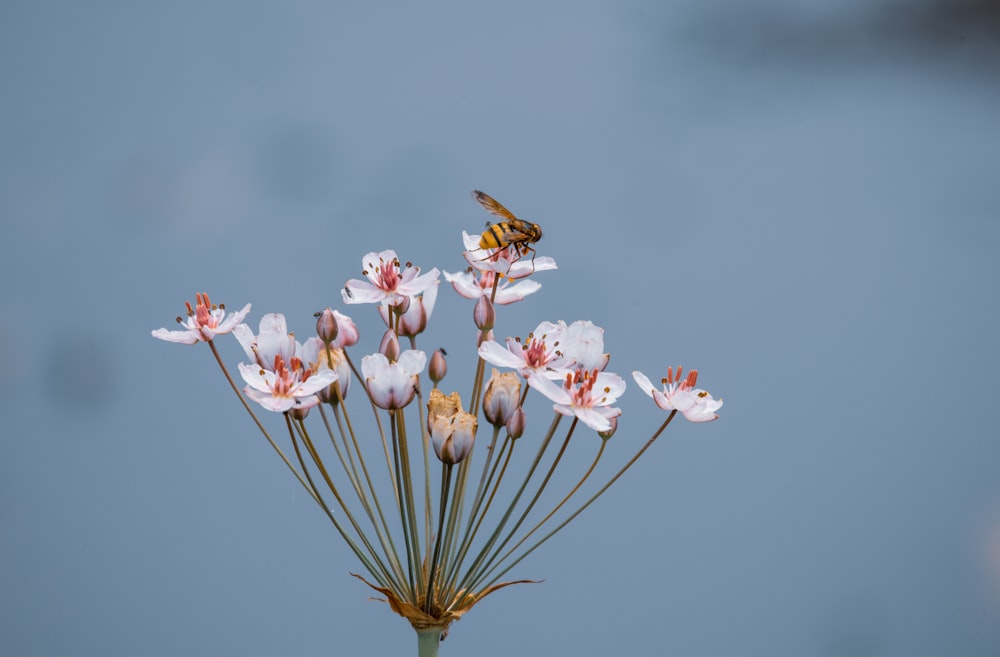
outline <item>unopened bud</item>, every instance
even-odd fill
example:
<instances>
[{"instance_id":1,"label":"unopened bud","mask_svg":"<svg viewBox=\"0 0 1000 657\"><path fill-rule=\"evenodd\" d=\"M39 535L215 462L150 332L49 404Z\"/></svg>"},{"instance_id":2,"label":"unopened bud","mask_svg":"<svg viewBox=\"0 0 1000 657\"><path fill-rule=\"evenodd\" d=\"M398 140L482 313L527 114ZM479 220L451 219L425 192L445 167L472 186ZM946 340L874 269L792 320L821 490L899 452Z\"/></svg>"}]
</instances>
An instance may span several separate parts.
<instances>
[{"instance_id":1,"label":"unopened bud","mask_svg":"<svg viewBox=\"0 0 1000 657\"><path fill-rule=\"evenodd\" d=\"M340 348L351 346L357 343L359 339L359 332L357 326L350 317L334 310L333 314L337 322L338 330L338 334L334 346Z\"/></svg>"},{"instance_id":2,"label":"unopened bud","mask_svg":"<svg viewBox=\"0 0 1000 657\"><path fill-rule=\"evenodd\" d=\"M308 415L309 411L309 407L301 408L303 407L294 407L288 411L291 417L296 420L300 421L305 420Z\"/></svg>"},{"instance_id":3,"label":"unopened bud","mask_svg":"<svg viewBox=\"0 0 1000 657\"><path fill-rule=\"evenodd\" d=\"M524 431L526 422L526 418L525 413L522 407L517 407L512 413L505 426L512 440L520 438Z\"/></svg>"},{"instance_id":4,"label":"unopened bud","mask_svg":"<svg viewBox=\"0 0 1000 657\"><path fill-rule=\"evenodd\" d=\"M396 362L400 354L400 347L398 338L394 332L390 329L385 332L380 344L379 351L391 362Z\"/></svg>"},{"instance_id":5,"label":"unopened bud","mask_svg":"<svg viewBox=\"0 0 1000 657\"><path fill-rule=\"evenodd\" d=\"M446 354L444 350L439 348L435 350L430 360L428 371L429 376L434 384L438 384L446 376L447 370L447 363L445 358Z\"/></svg>"},{"instance_id":6,"label":"unopened bud","mask_svg":"<svg viewBox=\"0 0 1000 657\"><path fill-rule=\"evenodd\" d=\"M476 417L464 411L460 411L449 419L442 416L437 416L431 426L431 441L436 455L443 463L452 465L461 462L472 450L478 425Z\"/></svg>"},{"instance_id":7,"label":"unopened bud","mask_svg":"<svg viewBox=\"0 0 1000 657\"><path fill-rule=\"evenodd\" d=\"M316 327L317 334L324 344L328 345L336 339L338 334L338 327L337 320L331 308L327 308L321 312L316 313L317 320Z\"/></svg>"},{"instance_id":8,"label":"unopened bud","mask_svg":"<svg viewBox=\"0 0 1000 657\"><path fill-rule=\"evenodd\" d=\"M618 417L617 416L609 418L610 428L604 431L599 431L598 434L601 438L606 440L612 437L616 431L618 426Z\"/></svg>"},{"instance_id":9,"label":"unopened bud","mask_svg":"<svg viewBox=\"0 0 1000 657\"><path fill-rule=\"evenodd\" d=\"M501 373L497 370L493 369L491 378L487 386L483 400L483 409L484 415L489 422L498 427L503 425L507 422L520 400L521 384L518 375L514 372Z\"/></svg>"},{"instance_id":10,"label":"unopened bud","mask_svg":"<svg viewBox=\"0 0 1000 657\"><path fill-rule=\"evenodd\" d=\"M394 313L401 315L405 313L409 310L411 303L411 298L408 296L401 296L397 303L393 305L392 309Z\"/></svg>"},{"instance_id":11,"label":"unopened bud","mask_svg":"<svg viewBox=\"0 0 1000 657\"><path fill-rule=\"evenodd\" d=\"M475 305L474 310L474 321L476 326L482 331L488 331L493 328L495 321L495 309L493 303L485 296L481 296Z\"/></svg>"}]
</instances>

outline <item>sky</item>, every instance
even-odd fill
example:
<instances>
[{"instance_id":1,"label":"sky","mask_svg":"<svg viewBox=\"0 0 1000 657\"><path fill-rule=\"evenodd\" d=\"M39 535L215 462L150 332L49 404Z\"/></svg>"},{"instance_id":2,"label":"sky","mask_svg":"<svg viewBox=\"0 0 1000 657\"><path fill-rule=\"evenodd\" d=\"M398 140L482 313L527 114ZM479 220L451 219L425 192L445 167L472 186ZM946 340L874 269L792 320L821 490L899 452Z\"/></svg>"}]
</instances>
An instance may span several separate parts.
<instances>
[{"instance_id":1,"label":"sky","mask_svg":"<svg viewBox=\"0 0 1000 657\"><path fill-rule=\"evenodd\" d=\"M559 270L536 273L541 291L498 312L497 336L525 335L543 321L587 319L604 328L611 370L628 379L620 428L609 444L604 479L648 438L663 416L631 380L632 369L658 380L672 364L699 369L699 383L726 402L716 423L676 423L599 502L510 574L545 582L497 591L451 628L441 655L600 655L991 656L1000 653L1000 444L987 407L996 396L1000 207L996 146L1000 122L1000 6L977 0L611 2L129 3L5 3L0 12L0 228L6 250L0 262L0 412L0 646L11 655L378 655L414 651L413 631L352 576L361 566L245 417L204 347L171 345L150 338L203 289L232 309L252 302L251 327L267 312L283 312L300 336L310 335L314 312L328 306L350 313L363 329L359 355L376 350L382 329L372 307L343 307L339 289L360 274L363 254L388 248L425 269L463 270L461 231L479 232L487 218L468 193L480 188L545 229L538 253L555 258ZM467 390L475 361L472 304L443 285L423 346L447 348L453 389ZM566 477L588 466L597 438L582 432L565 458ZM527 440L548 426L548 405L532 394ZM234 340L219 340L223 356L234 370L242 355Z\"/></svg>"}]
</instances>

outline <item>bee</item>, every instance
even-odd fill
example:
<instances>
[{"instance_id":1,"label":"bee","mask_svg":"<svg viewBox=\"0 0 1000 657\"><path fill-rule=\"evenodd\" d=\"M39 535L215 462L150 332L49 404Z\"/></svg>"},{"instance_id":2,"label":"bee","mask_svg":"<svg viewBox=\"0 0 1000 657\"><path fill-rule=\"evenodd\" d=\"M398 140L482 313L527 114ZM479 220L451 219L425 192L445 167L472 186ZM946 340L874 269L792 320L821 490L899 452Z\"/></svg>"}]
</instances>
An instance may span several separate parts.
<instances>
[{"instance_id":1,"label":"bee","mask_svg":"<svg viewBox=\"0 0 1000 657\"><path fill-rule=\"evenodd\" d=\"M513 247L519 255L524 256L530 251L534 262L535 249L530 245L540 240L542 236L542 229L536 224L519 219L497 201L488 195L478 190L474 190L471 196L484 208L503 220L493 224L488 223L486 230L482 233L479 244L480 248L485 249L489 248L498 249Z\"/></svg>"}]
</instances>

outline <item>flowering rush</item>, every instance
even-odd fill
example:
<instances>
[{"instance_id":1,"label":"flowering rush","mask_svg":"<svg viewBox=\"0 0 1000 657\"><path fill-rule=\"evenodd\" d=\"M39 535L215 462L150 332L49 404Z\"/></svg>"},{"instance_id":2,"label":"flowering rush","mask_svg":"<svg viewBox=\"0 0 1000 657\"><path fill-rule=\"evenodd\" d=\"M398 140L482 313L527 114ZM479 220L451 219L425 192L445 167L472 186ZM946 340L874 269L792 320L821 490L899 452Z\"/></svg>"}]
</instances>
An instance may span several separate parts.
<instances>
[{"instance_id":1,"label":"flowering rush","mask_svg":"<svg viewBox=\"0 0 1000 657\"><path fill-rule=\"evenodd\" d=\"M554 259L534 252L542 230L496 205L484 206L500 218L483 237L463 232L460 245L467 270L443 275L456 293L442 310L438 296L441 272L401 262L394 250L372 251L361 257L361 277L348 279L340 294L344 305L371 305L387 327L366 346L352 317L330 307L315 314L315 333L300 341L279 312L262 315L256 332L244 322L252 306L231 314L201 293L188 305L179 330L156 329L152 337L181 344L207 344L229 385L257 428L359 560L365 582L417 631L419 656L434 656L450 626L490 593L523 580L507 580L508 572L580 514L643 455L678 413L694 424L716 420L723 402L697 386L698 371L669 367L658 385L637 369L631 375L637 385L667 416L636 450L633 438L617 438L613 444L632 453L608 472L598 467L618 427L627 388L626 380L609 369L603 329L589 321L544 320L522 337L494 338L503 322L496 309L520 302L542 290L537 276L557 269ZM451 358L465 350L476 371L461 393L446 383L448 367L445 349L421 349L435 312L453 324L470 315L464 346L450 345ZM243 354L238 385L216 345L216 338L232 332ZM578 473L561 458L570 447L592 453L591 465ZM589 483L595 471L608 478L602 486ZM473 301L471 312L459 309L463 298ZM556 500L548 510L538 508L541 500ZM512 459L514 452L527 451L526 458Z\"/></svg>"}]
</instances>

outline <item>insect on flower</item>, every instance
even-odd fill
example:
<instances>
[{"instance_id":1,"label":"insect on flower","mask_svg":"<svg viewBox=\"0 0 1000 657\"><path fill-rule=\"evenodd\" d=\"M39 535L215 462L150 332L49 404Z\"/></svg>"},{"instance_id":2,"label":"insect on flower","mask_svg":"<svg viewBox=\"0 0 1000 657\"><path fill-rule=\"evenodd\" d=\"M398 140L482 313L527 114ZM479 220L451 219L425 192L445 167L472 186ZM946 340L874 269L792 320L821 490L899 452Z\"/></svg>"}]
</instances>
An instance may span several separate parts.
<instances>
[{"instance_id":1,"label":"insect on flower","mask_svg":"<svg viewBox=\"0 0 1000 657\"><path fill-rule=\"evenodd\" d=\"M482 233L479 244L480 248L503 249L511 246L517 253L519 258L531 251L533 263L536 251L530 244L537 242L542 238L542 230L537 224L521 220L514 215L501 204L487 194L478 190L473 190L472 194L475 200L485 209L504 220L494 224L487 223L487 229Z\"/></svg>"}]
</instances>

